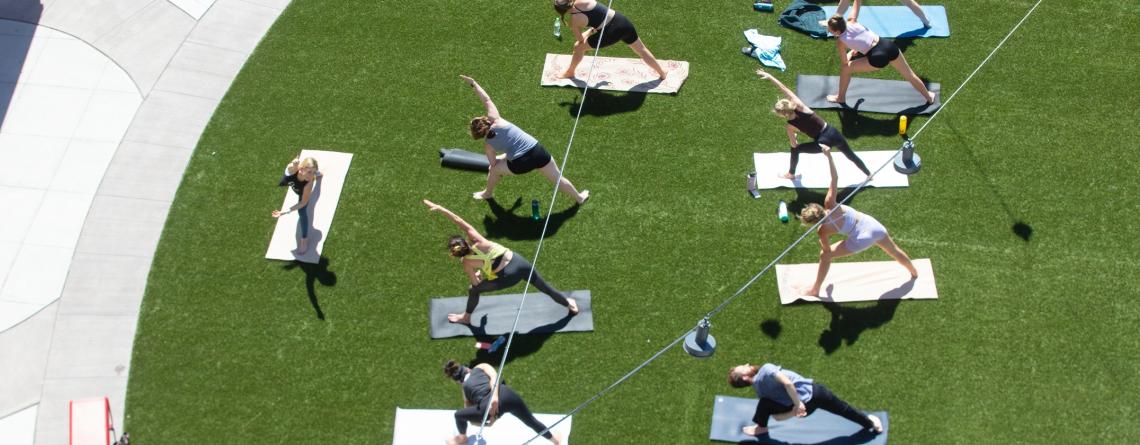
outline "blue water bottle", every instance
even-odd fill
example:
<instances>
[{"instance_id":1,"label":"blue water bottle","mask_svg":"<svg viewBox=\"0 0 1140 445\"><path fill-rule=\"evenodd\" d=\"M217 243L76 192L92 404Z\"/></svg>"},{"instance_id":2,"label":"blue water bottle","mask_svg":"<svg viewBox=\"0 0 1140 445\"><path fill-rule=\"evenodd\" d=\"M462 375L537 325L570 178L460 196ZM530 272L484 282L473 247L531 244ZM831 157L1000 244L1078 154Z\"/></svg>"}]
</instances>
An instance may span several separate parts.
<instances>
[{"instance_id":1,"label":"blue water bottle","mask_svg":"<svg viewBox=\"0 0 1140 445\"><path fill-rule=\"evenodd\" d=\"M531 205L532 215L532 219L538 222L541 218L539 207L539 201L536 199L532 201Z\"/></svg>"}]
</instances>

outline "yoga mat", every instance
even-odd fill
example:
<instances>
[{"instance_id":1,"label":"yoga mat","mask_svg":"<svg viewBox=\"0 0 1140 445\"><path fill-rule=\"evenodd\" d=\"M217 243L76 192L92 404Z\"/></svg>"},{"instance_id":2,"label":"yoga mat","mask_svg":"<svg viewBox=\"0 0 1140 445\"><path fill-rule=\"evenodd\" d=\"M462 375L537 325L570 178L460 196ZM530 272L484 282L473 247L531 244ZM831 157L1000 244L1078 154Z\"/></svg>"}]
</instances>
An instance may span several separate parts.
<instances>
[{"instance_id":1,"label":"yoga mat","mask_svg":"<svg viewBox=\"0 0 1140 445\"><path fill-rule=\"evenodd\" d=\"M792 188L828 188L830 181L830 174L825 155L818 153L801 153L796 173L801 176L794 180L776 176L788 172L790 152L780 153L754 153L755 171L757 175L757 185L759 189ZM867 177L848 158L836 150L832 153L838 175L838 188L853 187L861 183ZM908 177L889 166L879 172L868 185L876 187L908 187ZM894 158L895 150L888 151L856 151L857 155L872 172L889 160Z\"/></svg>"},{"instance_id":2,"label":"yoga mat","mask_svg":"<svg viewBox=\"0 0 1140 445\"><path fill-rule=\"evenodd\" d=\"M676 93L689 75L689 64L685 61L658 60L659 64L668 72L664 80L658 79L655 71L650 68L639 58L623 58L599 57L589 85L590 89L652 93ZM577 68L575 78L557 78L569 64L572 55L552 54L547 53L544 64L541 82L541 86L556 86L584 88L591 68L593 56L585 56Z\"/></svg>"},{"instance_id":3,"label":"yoga mat","mask_svg":"<svg viewBox=\"0 0 1140 445\"><path fill-rule=\"evenodd\" d=\"M305 254L299 256L294 253L300 238L299 215L295 212L280 216L277 221L265 258L289 261L295 260L310 263L318 263L332 222L353 154L349 153L315 150L302 150L300 158L312 157L317 160L319 169L323 176L316 180L310 198L309 209L310 223L308 248ZM280 208L284 209L296 204L299 200L299 196L285 186L285 197Z\"/></svg>"},{"instance_id":4,"label":"yoga mat","mask_svg":"<svg viewBox=\"0 0 1140 445\"><path fill-rule=\"evenodd\" d=\"M754 399L716 395L714 401L713 417L709 436L710 440L730 442L751 442L774 445L805 445L809 444L824 445L886 445L889 425L887 412L881 411L867 412L878 417L882 423L883 429L882 433L877 434L835 414L819 409L806 417L798 418L794 417L784 421L769 420L768 426L769 430L768 434L759 436L750 436L743 433L742 428L753 424L752 420L758 401Z\"/></svg>"},{"instance_id":5,"label":"yoga mat","mask_svg":"<svg viewBox=\"0 0 1140 445\"><path fill-rule=\"evenodd\" d=\"M523 294L513 294L493 295L483 294L471 318L471 325L466 325L448 322L446 314L463 312L466 305L467 297L433 298L430 302L429 313L430 335L433 339L463 336L493 336L510 333ZM589 289L565 292L567 297L575 299L579 310L579 315L569 317L566 308L556 303L548 296L540 292L534 291L527 294L526 303L519 319L518 334L537 334L544 333L593 331L591 295Z\"/></svg>"},{"instance_id":6,"label":"yoga mat","mask_svg":"<svg viewBox=\"0 0 1140 445\"><path fill-rule=\"evenodd\" d=\"M827 108L848 109L856 111L913 115L934 113L941 105L940 83L927 83L927 89L936 95L934 104L927 105L922 97L908 82L901 80L888 80L853 77L849 86L846 97L846 104L833 103L826 100L826 96L838 93L839 76L799 75L797 78L796 93L805 104L812 108ZM888 67L883 69L894 70Z\"/></svg>"},{"instance_id":7,"label":"yoga mat","mask_svg":"<svg viewBox=\"0 0 1140 445\"><path fill-rule=\"evenodd\" d=\"M833 262L821 288L820 297L810 297L801 295L796 286L807 288L815 281L818 269L818 263L783 265L776 265L776 271L781 303L786 305L799 300L810 302L840 302L873 301L895 299L938 299L931 263L929 259L911 259L919 274L917 279L911 280L908 272L903 266L895 261L853 262Z\"/></svg>"},{"instance_id":8,"label":"yoga mat","mask_svg":"<svg viewBox=\"0 0 1140 445\"><path fill-rule=\"evenodd\" d=\"M403 445L443 444L459 432L455 428L454 410L418 409L404 409L397 407L392 445ZM528 427L512 415L506 414L501 417L492 425L485 428L483 432L486 445L518 445L534 437L537 433ZM569 445L572 417L553 427L552 433L561 437L563 445ZM565 415L535 413L535 417L548 428ZM480 427L469 425L467 431L469 438L468 445L474 445ZM533 444L550 444L545 438L538 438Z\"/></svg>"},{"instance_id":9,"label":"yoga mat","mask_svg":"<svg viewBox=\"0 0 1140 445\"><path fill-rule=\"evenodd\" d=\"M489 168L489 163L485 154L472 152L458 148L441 148L439 152L440 158L441 166L457 169L487 173Z\"/></svg>"},{"instance_id":10,"label":"yoga mat","mask_svg":"<svg viewBox=\"0 0 1140 445\"><path fill-rule=\"evenodd\" d=\"M931 24L931 28L924 28L922 22L908 7L899 5L891 6L861 6L858 22L871 31L883 38L945 37L950 37L950 29L945 8L940 5L921 5L922 9ZM838 6L822 6L827 17L834 16ZM846 16L850 17L852 8L848 8Z\"/></svg>"}]
</instances>

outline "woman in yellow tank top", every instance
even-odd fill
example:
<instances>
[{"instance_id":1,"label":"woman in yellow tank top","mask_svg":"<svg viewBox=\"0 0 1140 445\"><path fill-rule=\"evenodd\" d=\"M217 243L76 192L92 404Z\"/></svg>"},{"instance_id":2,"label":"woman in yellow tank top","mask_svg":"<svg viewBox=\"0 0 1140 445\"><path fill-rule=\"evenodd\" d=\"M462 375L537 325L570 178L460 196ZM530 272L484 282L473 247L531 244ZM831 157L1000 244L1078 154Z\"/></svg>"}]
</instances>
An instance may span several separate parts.
<instances>
[{"instance_id":1,"label":"woman in yellow tank top","mask_svg":"<svg viewBox=\"0 0 1140 445\"><path fill-rule=\"evenodd\" d=\"M470 284L467 304L464 313L448 314L448 320L453 323L470 324L471 315L478 304L481 293L509 288L530 276L533 284L557 303L568 308L570 315L577 315L578 308L574 299L568 298L560 291L546 283L536 269L531 275L532 264L521 255L513 252L501 245L486 239L475 228L446 208L425 199L423 203L432 211L439 211L466 233L466 237L459 235L451 236L448 242L449 254L453 257L461 258L462 266L469 279Z\"/></svg>"}]
</instances>

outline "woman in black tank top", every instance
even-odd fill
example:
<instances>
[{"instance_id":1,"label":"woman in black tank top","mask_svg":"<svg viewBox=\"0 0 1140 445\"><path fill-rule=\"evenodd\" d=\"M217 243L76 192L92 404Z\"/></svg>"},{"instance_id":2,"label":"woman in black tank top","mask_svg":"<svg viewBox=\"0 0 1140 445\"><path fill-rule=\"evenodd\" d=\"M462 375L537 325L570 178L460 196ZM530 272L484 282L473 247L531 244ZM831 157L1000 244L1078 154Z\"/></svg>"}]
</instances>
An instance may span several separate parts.
<instances>
[{"instance_id":1,"label":"woman in black tank top","mask_svg":"<svg viewBox=\"0 0 1140 445\"><path fill-rule=\"evenodd\" d=\"M628 45L644 62L657 73L659 79L665 79L667 72L640 39L634 26L624 15L601 4L595 0L554 0L554 8L565 20L567 11L571 14L569 23L575 40L571 63L560 76L566 78L574 78L576 69L588 49L610 46L620 40Z\"/></svg>"},{"instance_id":2,"label":"woman in black tank top","mask_svg":"<svg viewBox=\"0 0 1140 445\"><path fill-rule=\"evenodd\" d=\"M784 94L785 98L778 100L774 107L773 112L787 119L787 133L791 149L790 165L788 172L778 176L782 178L795 180L800 176L795 173L800 153L822 153L821 143L840 151L866 175L871 176L870 171L857 155L853 152L844 136L835 128L827 124L822 118L805 104L788 88L777 79L759 68L755 73L763 79L771 80ZM815 139L808 143L799 143L796 134L798 130Z\"/></svg>"},{"instance_id":3,"label":"woman in black tank top","mask_svg":"<svg viewBox=\"0 0 1140 445\"><path fill-rule=\"evenodd\" d=\"M298 203L284 211L275 210L270 213L275 218L296 211L299 217L297 222L300 227L301 237L297 248L294 252L298 257L307 252L308 234L311 223L309 205L315 181L321 176L316 159L310 157L302 159L299 156L288 164L282 178L279 182L279 186L289 186L299 197Z\"/></svg>"},{"instance_id":4,"label":"woman in black tank top","mask_svg":"<svg viewBox=\"0 0 1140 445\"><path fill-rule=\"evenodd\" d=\"M468 425L479 426L483 421L484 413L490 411L486 417L488 426L492 425L502 413L512 414L524 424L556 445L561 444L561 437L548 430L547 426L537 419L520 396L503 382L499 381L495 368L484 362L471 368L464 366L451 359L444 364L443 374L461 385L464 399L464 407L454 413L457 435L447 440L448 445L466 444L469 439L466 433Z\"/></svg>"}]
</instances>

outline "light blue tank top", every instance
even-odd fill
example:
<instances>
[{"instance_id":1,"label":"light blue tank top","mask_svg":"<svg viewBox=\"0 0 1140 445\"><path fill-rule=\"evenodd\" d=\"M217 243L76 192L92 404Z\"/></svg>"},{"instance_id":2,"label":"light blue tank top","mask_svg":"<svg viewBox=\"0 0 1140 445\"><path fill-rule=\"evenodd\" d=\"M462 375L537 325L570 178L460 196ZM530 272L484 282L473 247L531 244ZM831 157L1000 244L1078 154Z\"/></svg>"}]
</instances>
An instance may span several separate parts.
<instances>
[{"instance_id":1,"label":"light blue tank top","mask_svg":"<svg viewBox=\"0 0 1140 445\"><path fill-rule=\"evenodd\" d=\"M487 143L498 152L506 153L507 159L514 160L527 152L538 144L538 140L508 121L500 118L496 122L497 125L501 123L503 126L493 126L491 130L495 133L495 137L486 139Z\"/></svg>"}]
</instances>

